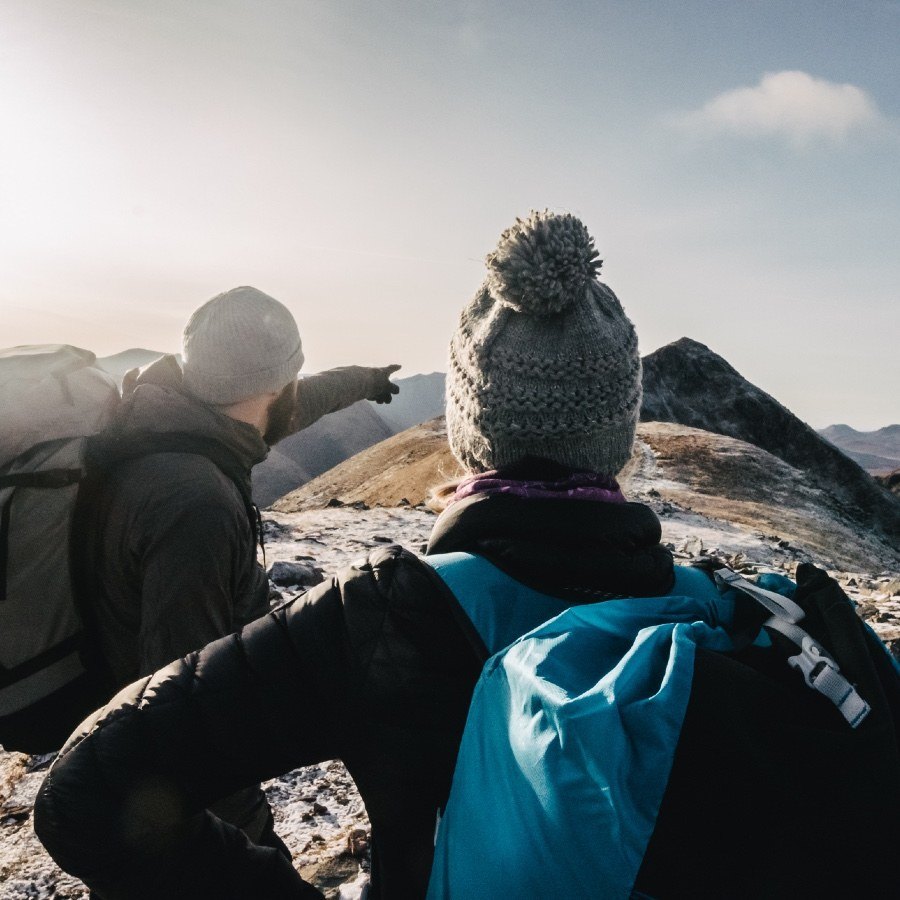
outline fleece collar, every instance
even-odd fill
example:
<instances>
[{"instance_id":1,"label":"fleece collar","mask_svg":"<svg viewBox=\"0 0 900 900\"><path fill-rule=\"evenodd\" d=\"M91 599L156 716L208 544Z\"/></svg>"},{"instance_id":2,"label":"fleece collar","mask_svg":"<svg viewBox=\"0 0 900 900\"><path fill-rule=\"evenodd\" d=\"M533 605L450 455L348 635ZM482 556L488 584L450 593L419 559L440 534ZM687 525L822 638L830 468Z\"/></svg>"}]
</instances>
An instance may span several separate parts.
<instances>
[{"instance_id":1,"label":"fleece collar","mask_svg":"<svg viewBox=\"0 0 900 900\"><path fill-rule=\"evenodd\" d=\"M661 526L652 509L642 504L543 499L536 501L510 494L479 494L451 504L436 522L428 544L428 554L462 551L480 554L511 576L543 592L588 602L613 596L655 596L669 592L674 582L672 554L660 544Z\"/></svg>"}]
</instances>

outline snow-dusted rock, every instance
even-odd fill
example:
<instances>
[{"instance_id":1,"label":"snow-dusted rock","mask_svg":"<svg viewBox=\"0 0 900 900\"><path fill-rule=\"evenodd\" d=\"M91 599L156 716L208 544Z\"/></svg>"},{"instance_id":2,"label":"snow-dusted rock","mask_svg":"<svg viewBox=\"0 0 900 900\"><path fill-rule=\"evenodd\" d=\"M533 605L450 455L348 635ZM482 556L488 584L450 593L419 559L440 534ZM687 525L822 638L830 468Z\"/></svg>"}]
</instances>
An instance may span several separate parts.
<instances>
[{"instance_id":1,"label":"snow-dusted rock","mask_svg":"<svg viewBox=\"0 0 900 900\"><path fill-rule=\"evenodd\" d=\"M269 578L276 586L289 587L299 587L308 588L320 583L325 579L323 570L311 562L303 561L292 561L278 560L272 564L267 573Z\"/></svg>"}]
</instances>

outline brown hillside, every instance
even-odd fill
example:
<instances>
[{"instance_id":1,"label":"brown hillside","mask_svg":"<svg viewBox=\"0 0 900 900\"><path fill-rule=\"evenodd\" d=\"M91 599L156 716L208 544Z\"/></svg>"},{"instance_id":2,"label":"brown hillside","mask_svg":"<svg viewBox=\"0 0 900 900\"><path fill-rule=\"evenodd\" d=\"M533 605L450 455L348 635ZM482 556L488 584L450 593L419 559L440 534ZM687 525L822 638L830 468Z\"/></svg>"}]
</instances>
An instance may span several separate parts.
<instances>
[{"instance_id":1,"label":"brown hillside","mask_svg":"<svg viewBox=\"0 0 900 900\"><path fill-rule=\"evenodd\" d=\"M641 416L644 421L678 423L747 442L763 449L806 475L807 479L835 498L843 510L869 532L879 532L885 542L895 547L900 545L900 502L884 490L855 462L813 430L772 397L742 377L728 362L704 345L683 337L643 358L643 379L644 397ZM884 430L889 437L892 426Z\"/></svg>"},{"instance_id":2,"label":"brown hillside","mask_svg":"<svg viewBox=\"0 0 900 900\"><path fill-rule=\"evenodd\" d=\"M778 538L787 544L808 550L814 561L832 568L900 570L900 553L865 520L819 484L815 478L752 444L682 425L656 422L639 424L634 456L619 477L627 497L657 506L659 500L721 522L726 522Z\"/></svg>"},{"instance_id":3,"label":"brown hillside","mask_svg":"<svg viewBox=\"0 0 900 900\"><path fill-rule=\"evenodd\" d=\"M673 423L647 422L639 424L633 457L619 477L628 498L649 503L664 516L670 508L769 535L807 550L815 560L833 567L862 570L886 569L900 572L900 554L877 536L867 521L856 517L809 475L760 448L729 437ZM386 507L426 502L430 489L459 475L460 469L449 451L443 417L412 428L378 444L348 460L277 501L272 508L283 513L322 508L334 502Z\"/></svg>"},{"instance_id":4,"label":"brown hillside","mask_svg":"<svg viewBox=\"0 0 900 900\"><path fill-rule=\"evenodd\" d=\"M440 417L406 430L350 458L277 501L271 507L281 512L294 512L325 507L334 500L347 505L360 502L370 507L379 506L417 505L426 501L430 489L459 475L460 470L447 445L444 417Z\"/></svg>"}]
</instances>

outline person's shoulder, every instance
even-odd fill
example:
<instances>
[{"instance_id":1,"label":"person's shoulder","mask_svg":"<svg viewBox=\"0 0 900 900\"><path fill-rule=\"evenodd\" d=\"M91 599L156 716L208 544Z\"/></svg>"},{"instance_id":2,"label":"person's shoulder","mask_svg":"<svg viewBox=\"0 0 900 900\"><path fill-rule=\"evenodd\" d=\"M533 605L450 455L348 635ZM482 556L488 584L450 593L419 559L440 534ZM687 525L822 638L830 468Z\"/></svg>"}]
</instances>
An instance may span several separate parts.
<instances>
[{"instance_id":1,"label":"person's shoulder","mask_svg":"<svg viewBox=\"0 0 900 900\"><path fill-rule=\"evenodd\" d=\"M465 678L450 680L465 685L473 684L484 660L473 647L457 604L433 568L413 553L398 545L387 545L372 550L339 571L334 578L311 590L294 610L295 625L306 625L303 607L321 605L339 613L341 629L346 636L360 671L365 674L362 682L373 697L396 696L406 690L414 694L422 690L422 685L442 683L447 674L465 672Z\"/></svg>"},{"instance_id":2,"label":"person's shoulder","mask_svg":"<svg viewBox=\"0 0 900 900\"><path fill-rule=\"evenodd\" d=\"M434 570L410 551L396 544L376 548L339 569L332 579L319 589L335 592L331 595L340 602L347 624L367 622L366 628L378 630L388 621L402 620L408 623L430 617L440 617L449 606L447 590Z\"/></svg>"},{"instance_id":3,"label":"person's shoulder","mask_svg":"<svg viewBox=\"0 0 900 900\"><path fill-rule=\"evenodd\" d=\"M393 599L430 594L438 590L440 581L432 569L412 552L397 544L385 544L354 560L337 573L337 582L343 591L365 590L373 591L382 596Z\"/></svg>"}]
</instances>

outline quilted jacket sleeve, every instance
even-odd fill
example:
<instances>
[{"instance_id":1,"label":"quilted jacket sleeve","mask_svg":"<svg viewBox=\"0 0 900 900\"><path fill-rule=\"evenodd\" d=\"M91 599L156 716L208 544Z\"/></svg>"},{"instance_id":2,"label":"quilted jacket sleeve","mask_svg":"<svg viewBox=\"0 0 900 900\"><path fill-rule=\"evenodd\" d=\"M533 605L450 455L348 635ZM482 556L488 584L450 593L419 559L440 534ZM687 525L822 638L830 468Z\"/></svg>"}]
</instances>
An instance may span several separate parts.
<instances>
[{"instance_id":1,"label":"quilted jacket sleeve","mask_svg":"<svg viewBox=\"0 0 900 900\"><path fill-rule=\"evenodd\" d=\"M69 740L44 783L35 807L35 830L57 862L105 898L284 897L314 896L279 853L250 844L238 831L203 810L214 800L298 766L341 756L341 739L358 689L345 622L341 592L336 579L247 626L241 633L225 637L124 689Z\"/></svg>"},{"instance_id":2,"label":"quilted jacket sleeve","mask_svg":"<svg viewBox=\"0 0 900 900\"><path fill-rule=\"evenodd\" d=\"M61 867L78 876L103 898L200 897L314 897L279 853L250 844L239 831L204 810L215 800L297 766L339 756L337 720L341 705L348 702L349 667L340 617L340 593L333 584L321 586L308 601L285 607L127 687L85 724L63 749L45 781L35 806L35 831ZM319 632L328 637L329 658L323 667L321 645L310 638Z\"/></svg>"},{"instance_id":3,"label":"quilted jacket sleeve","mask_svg":"<svg viewBox=\"0 0 900 900\"><path fill-rule=\"evenodd\" d=\"M392 763L397 772L386 777L398 734L405 745L424 735L459 732L481 661L465 651L463 637L454 634L446 603L429 578L427 567L396 546L381 550L289 604L124 689L73 734L45 780L35 804L35 831L59 866L85 881L104 900L158 898L295 898L318 896L277 852L250 844L242 834L205 810L216 799L300 766L342 757L357 779L373 823L390 820L400 797L404 824L418 798L403 790L410 766ZM418 852L418 879L427 878L431 850L430 829ZM436 790L446 792L456 749L451 739L442 783ZM423 757L423 776L433 768L419 747L406 747L413 758ZM418 835L397 842L407 856ZM408 858L398 869L411 871Z\"/></svg>"}]
</instances>

